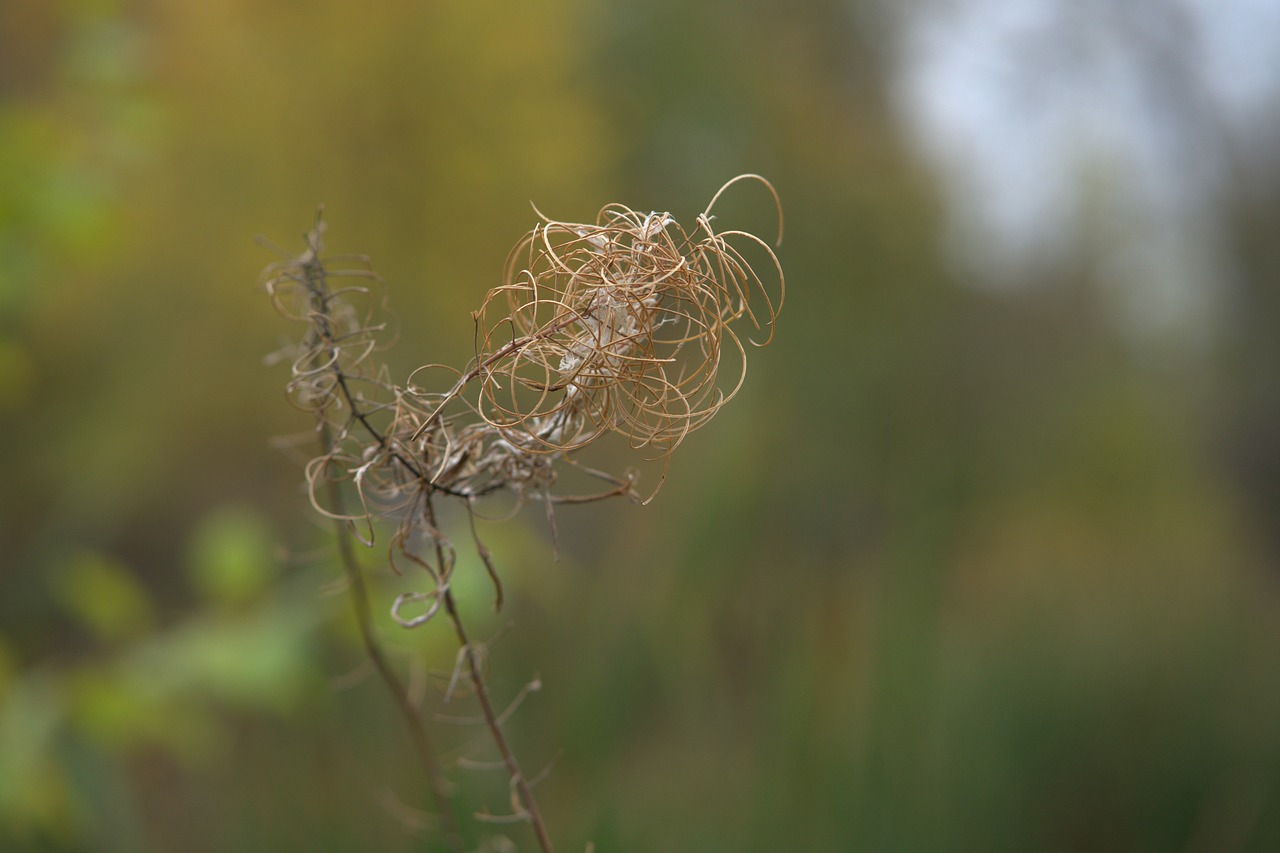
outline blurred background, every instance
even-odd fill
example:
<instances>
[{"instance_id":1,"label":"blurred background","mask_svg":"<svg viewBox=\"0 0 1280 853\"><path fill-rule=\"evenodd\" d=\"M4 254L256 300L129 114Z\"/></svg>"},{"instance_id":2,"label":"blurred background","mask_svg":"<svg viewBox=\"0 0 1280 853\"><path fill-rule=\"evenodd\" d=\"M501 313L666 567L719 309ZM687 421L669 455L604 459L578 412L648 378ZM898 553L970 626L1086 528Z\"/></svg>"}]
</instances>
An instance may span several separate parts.
<instances>
[{"instance_id":1,"label":"blurred background","mask_svg":"<svg viewBox=\"0 0 1280 853\"><path fill-rule=\"evenodd\" d=\"M255 234L294 251L324 202L332 249L372 255L400 324L393 371L470 356L470 316L534 214L588 221L609 200L691 221L725 180L746 170L769 176L785 203L788 293L774 345L754 353L744 393L675 454L666 487L649 507L611 501L559 512L560 560L538 509L483 532L507 583L508 608L495 618L478 564L464 560L476 634L507 630L493 647L492 684L502 698L541 678L509 726L529 773L557 760L539 798L559 849L611 851L1082 850L1280 850L1280 9L1265 0L922 0L446 2L7 0L0 8L0 850L56 851L431 850L425 785L386 692L365 670L324 528L308 516L298 466L270 443L308 425L284 400L285 369L263 358L297 332L271 310L257 276L276 256ZM453 654L444 624L412 633L380 626L405 669L448 668ZM743 186L721 200L720 222L771 234L770 199ZM455 770L466 808L505 808L500 776ZM473 845L533 847L526 829L466 823ZM398 588L376 549L365 554L381 613ZM473 729L442 734L450 756L487 757Z\"/></svg>"}]
</instances>

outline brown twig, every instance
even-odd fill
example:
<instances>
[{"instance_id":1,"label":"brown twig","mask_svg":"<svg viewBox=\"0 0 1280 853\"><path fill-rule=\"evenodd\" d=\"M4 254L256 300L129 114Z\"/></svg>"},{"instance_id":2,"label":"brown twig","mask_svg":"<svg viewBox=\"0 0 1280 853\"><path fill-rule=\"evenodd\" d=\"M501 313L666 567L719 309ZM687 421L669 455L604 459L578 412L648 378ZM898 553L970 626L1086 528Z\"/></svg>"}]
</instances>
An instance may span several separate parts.
<instances>
[{"instance_id":1,"label":"brown twig","mask_svg":"<svg viewBox=\"0 0 1280 853\"><path fill-rule=\"evenodd\" d=\"M426 775L434 798L444 844L449 853L462 853L464 846L455 818L450 784L444 773L427 730L404 685L388 661L374 633L367 584L351 543L352 535L346 515L340 483L328 474L329 462L324 473L330 506L333 511L339 553L348 584L352 604L365 652L386 685L408 726L416 753ZM327 286L321 266L315 278L308 269L308 287L311 292L315 319L310 334L319 336L332 346L332 333L328 319L328 298ZM321 410L318 421L322 458L331 460L336 448L332 428ZM351 398L344 374L335 355L331 351L328 363L349 402ZM370 429L366 419L353 409L353 413Z\"/></svg>"},{"instance_id":2,"label":"brown twig","mask_svg":"<svg viewBox=\"0 0 1280 853\"><path fill-rule=\"evenodd\" d=\"M451 787L437 757L429 734L403 683L392 668L374 634L367 586L352 546L350 530L346 521L334 519L340 556L348 582L354 612L365 651L392 695L396 705L406 720L416 752L426 774L433 794L445 846L452 853L462 853L464 846L454 815ZM339 485L335 480L328 480L331 506L341 512L343 501ZM321 439L329 452L332 432L326 423L321 424Z\"/></svg>"},{"instance_id":3,"label":"brown twig","mask_svg":"<svg viewBox=\"0 0 1280 853\"><path fill-rule=\"evenodd\" d=\"M552 842L531 787L518 762L506 738L499 715L495 712L485 684L481 665L465 629L451 589L446 587L442 593L446 612L454 628L465 662L467 676L473 687L484 720L506 768L512 784L520 800L519 804L532 827L542 853L553 853ZM429 497L424 510L429 524L435 526L434 508ZM437 560L443 560L443 554L437 553ZM441 547L437 542L436 546L438 553Z\"/></svg>"}]
</instances>

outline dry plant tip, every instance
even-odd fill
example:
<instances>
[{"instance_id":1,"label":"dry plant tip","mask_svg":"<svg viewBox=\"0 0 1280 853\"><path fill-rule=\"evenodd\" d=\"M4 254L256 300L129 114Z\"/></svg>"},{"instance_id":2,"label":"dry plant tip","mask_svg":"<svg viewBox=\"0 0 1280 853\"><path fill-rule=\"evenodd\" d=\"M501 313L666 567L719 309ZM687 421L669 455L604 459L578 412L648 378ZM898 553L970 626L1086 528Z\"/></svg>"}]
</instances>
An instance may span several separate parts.
<instances>
[{"instance_id":1,"label":"dry plant tip","mask_svg":"<svg viewBox=\"0 0 1280 853\"><path fill-rule=\"evenodd\" d=\"M416 705L389 667L370 627L366 586L352 551L352 539L370 548L386 523L393 529L386 557L391 571L421 573L423 589L395 596L390 617L403 628L421 628L444 611L460 644L443 702L466 693L477 703L511 781L511 814L475 816L486 822L530 822L543 853L552 847L530 787L506 741L501 726L527 695L543 687L535 676L500 715L494 710L485 684L488 644L469 641L450 586L456 562L455 548L436 523L436 499L455 499L464 505L475 550L493 585L493 609L501 610L505 593L489 549L480 539L475 518L501 494L510 500L496 519L509 518L530 502L543 501L555 555L560 552L554 507L620 497L648 503L666 479L672 452L738 394L746 377L748 346L769 344L785 295L785 277L773 246L749 231L719 229L713 211L727 190L741 183L758 183L768 191L778 213L775 247L782 245L783 208L775 186L758 174L742 174L724 183L687 229L672 214L608 204L588 223L557 221L533 207L538 220L508 254L501 279L472 313L476 355L461 369L435 364L419 367L400 385L377 355L388 346L381 281L366 257L325 254L324 206L318 207L302 253L292 258L261 239L284 258L264 271L264 285L276 311L305 328L301 338L272 357L289 365L288 400L314 418L322 452L304 464L307 499L318 515L336 524L349 592L356 604L369 657L404 711L441 806L449 849L462 849L449 820L449 788L437 767ZM641 497L633 468L617 476L582 463L581 451L612 435L662 466L652 493ZM579 492L563 479L599 479L606 485ZM434 391L419 382L435 371L446 377Z\"/></svg>"}]
</instances>

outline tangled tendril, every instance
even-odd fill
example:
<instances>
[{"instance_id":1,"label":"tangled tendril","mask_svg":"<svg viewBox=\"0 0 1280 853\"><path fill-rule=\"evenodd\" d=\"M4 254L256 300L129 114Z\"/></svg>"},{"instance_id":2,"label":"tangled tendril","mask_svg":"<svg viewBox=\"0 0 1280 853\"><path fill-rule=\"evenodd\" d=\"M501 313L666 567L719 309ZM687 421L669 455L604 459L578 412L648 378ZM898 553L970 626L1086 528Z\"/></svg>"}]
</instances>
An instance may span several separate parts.
<instances>
[{"instance_id":1,"label":"tangled tendril","mask_svg":"<svg viewBox=\"0 0 1280 853\"><path fill-rule=\"evenodd\" d=\"M562 453L582 447L608 431L619 433L637 447L651 446L668 453L738 391L745 375L745 350L731 323L746 316L757 329L772 324L782 300L782 272L770 248L753 235L742 232L716 233L709 208L699 216L692 236L668 213L641 213L615 203L602 209L594 224L567 223L546 219L522 238L508 258L503 284L489 292L478 315L481 351L491 354L477 361L478 414L508 440L533 452ZM780 287L776 300L730 239L741 238L763 247L776 268ZM719 375L727 356L736 356L736 375L726 384ZM750 302L754 293L764 305L760 316Z\"/></svg>"}]
</instances>

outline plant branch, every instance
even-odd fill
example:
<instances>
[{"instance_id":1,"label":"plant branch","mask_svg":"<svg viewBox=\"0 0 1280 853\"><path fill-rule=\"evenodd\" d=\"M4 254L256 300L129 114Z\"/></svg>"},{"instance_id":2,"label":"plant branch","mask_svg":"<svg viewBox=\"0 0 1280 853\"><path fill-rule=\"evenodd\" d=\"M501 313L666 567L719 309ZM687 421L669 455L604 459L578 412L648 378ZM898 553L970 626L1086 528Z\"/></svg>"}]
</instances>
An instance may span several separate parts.
<instances>
[{"instance_id":1,"label":"plant branch","mask_svg":"<svg viewBox=\"0 0 1280 853\"><path fill-rule=\"evenodd\" d=\"M403 683L392 668L374 634L367 586L353 548L348 522L335 518L339 551L351 594L351 599L364 649L393 697L408 726L420 762L428 777L439 817L444 843L450 853L462 853L464 846L455 820L450 784L443 771L421 717L415 708ZM329 497L338 513L343 513L341 489L336 481L328 480ZM326 421L321 423L321 437L328 453L330 449L331 431Z\"/></svg>"},{"instance_id":2,"label":"plant branch","mask_svg":"<svg viewBox=\"0 0 1280 853\"><path fill-rule=\"evenodd\" d=\"M364 649L392 696L396 705L405 719L419 760L427 776L439 818L445 848L451 853L462 853L464 846L455 819L451 789L422 720L404 685L388 661L374 633L367 585L352 544L352 535L347 522L343 496L339 482L327 474L328 464L324 473L331 506L336 513L335 526L339 553L348 584L353 609ZM318 258L307 269L307 286L311 296L312 332L333 348L328 309L329 296L325 271ZM331 459L335 449L333 429L321 411L318 418L319 436L325 458ZM344 373L334 351L330 351L329 365L350 405L351 399ZM357 410L356 415L367 428L373 429Z\"/></svg>"},{"instance_id":3,"label":"plant branch","mask_svg":"<svg viewBox=\"0 0 1280 853\"><path fill-rule=\"evenodd\" d=\"M445 609L452 623L464 657L467 675L474 688L484 721L500 754L520 801L520 805L532 826L540 848L545 853L553 853L553 845L530 785L506 739L499 716L495 711L485 684L480 662L465 629L451 589L444 587L443 598ZM434 508L428 496L425 507L428 522L435 527ZM439 552L441 547L437 541L436 547ZM438 553L438 559L444 558Z\"/></svg>"}]
</instances>

